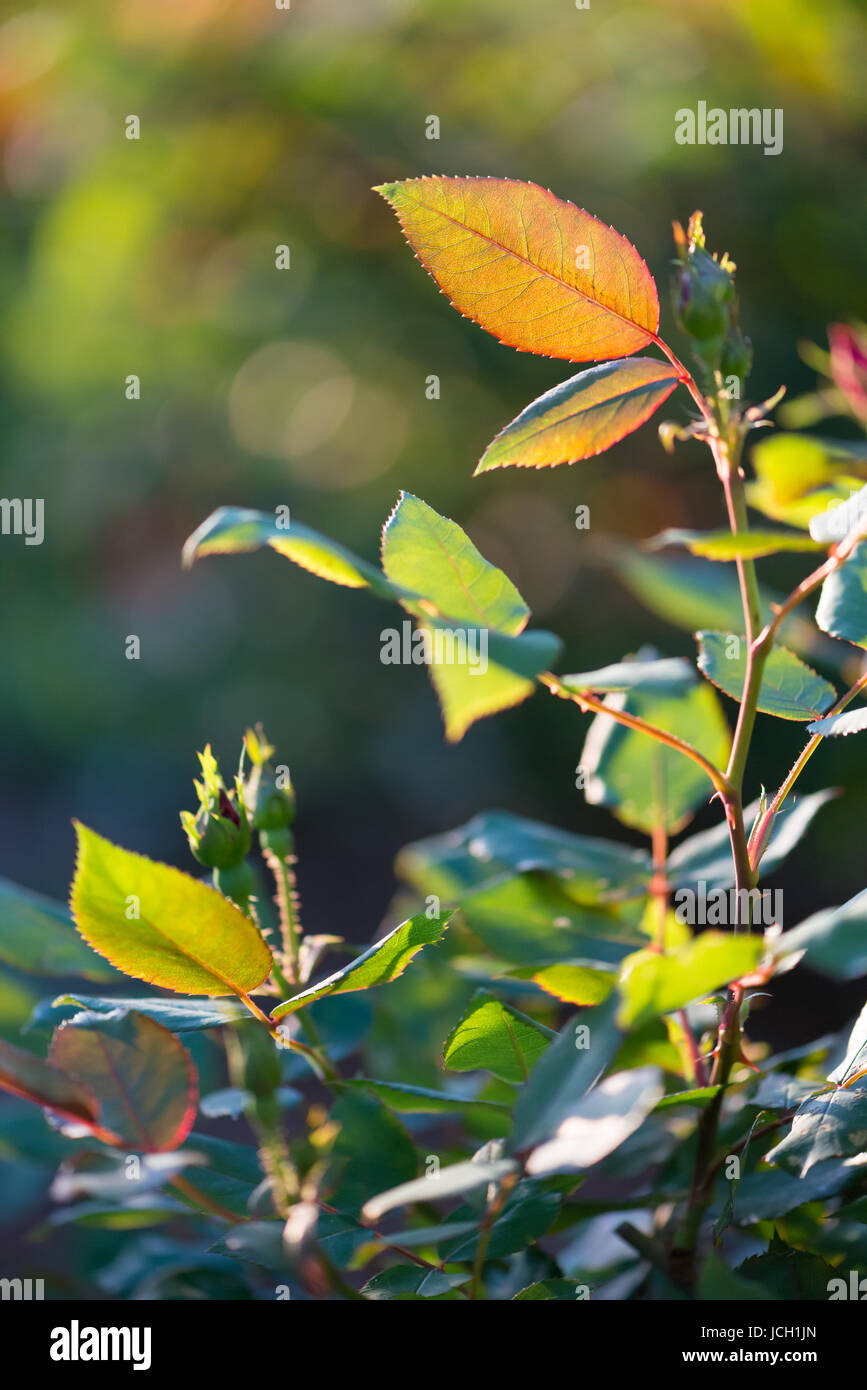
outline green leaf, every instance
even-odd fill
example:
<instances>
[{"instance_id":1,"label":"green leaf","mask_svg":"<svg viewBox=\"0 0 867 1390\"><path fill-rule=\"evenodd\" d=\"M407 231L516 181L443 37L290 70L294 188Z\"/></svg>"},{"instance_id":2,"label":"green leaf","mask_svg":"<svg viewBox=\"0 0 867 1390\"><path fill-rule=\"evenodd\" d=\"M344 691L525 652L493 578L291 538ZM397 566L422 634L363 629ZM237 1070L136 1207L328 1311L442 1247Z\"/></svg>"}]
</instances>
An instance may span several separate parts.
<instances>
[{"instance_id":1,"label":"green leaf","mask_svg":"<svg viewBox=\"0 0 867 1390\"><path fill-rule=\"evenodd\" d=\"M182 1150L183 1156L206 1161L207 1166L196 1167L195 1186L209 1198L247 1220L255 1204L253 1195L263 1179L256 1150L249 1146L193 1131L189 1138L190 1148ZM175 1192L175 1197L186 1204L195 1205L180 1192Z\"/></svg>"},{"instance_id":2,"label":"green leaf","mask_svg":"<svg viewBox=\"0 0 867 1390\"><path fill-rule=\"evenodd\" d=\"M456 620L514 635L524 630L531 612L516 588L503 572L485 560L461 528L410 493L402 492L383 529L382 548L383 570L390 580L402 589L424 597L435 612Z\"/></svg>"},{"instance_id":3,"label":"green leaf","mask_svg":"<svg viewBox=\"0 0 867 1390\"><path fill-rule=\"evenodd\" d=\"M278 1020L327 995L363 990L393 981L401 975L414 956L426 945L439 942L451 921L451 915L429 917L425 914L418 914L396 927L353 961L322 981L277 1006L272 1013L272 1019Z\"/></svg>"},{"instance_id":4,"label":"green leaf","mask_svg":"<svg viewBox=\"0 0 867 1390\"><path fill-rule=\"evenodd\" d=\"M459 1113L473 1110L498 1112L508 1114L511 1108L502 1102L453 1094L412 1085L360 1077L340 1081L342 1087L367 1091L391 1108L401 1113L420 1114Z\"/></svg>"},{"instance_id":5,"label":"green leaf","mask_svg":"<svg viewBox=\"0 0 867 1390\"><path fill-rule=\"evenodd\" d=\"M735 534L727 530L704 532L672 528L654 536L647 546L654 549L669 546L682 546L693 554L715 561L732 561L738 558L758 558L786 551L819 551L823 546L802 533L770 530L756 530Z\"/></svg>"},{"instance_id":6,"label":"green leaf","mask_svg":"<svg viewBox=\"0 0 867 1390\"><path fill-rule=\"evenodd\" d=\"M219 892L175 869L119 847L75 821L78 843L78 861L72 891L72 909L79 931L89 944L119 969L136 978L180 993L209 995L246 994L260 986L271 972L271 955L255 924Z\"/></svg>"},{"instance_id":7,"label":"green leaf","mask_svg":"<svg viewBox=\"0 0 867 1390\"><path fill-rule=\"evenodd\" d=\"M792 720L813 720L837 700L837 694L834 688L785 647L775 646L768 655L759 692L757 708L761 712ZM722 632L698 632L699 651L698 666L711 682L740 703L742 696L746 670L747 644L745 638Z\"/></svg>"},{"instance_id":8,"label":"green leaf","mask_svg":"<svg viewBox=\"0 0 867 1390\"><path fill-rule=\"evenodd\" d=\"M699 833L682 842L671 852L666 867L666 873L673 887L692 886L704 880L707 891L734 886L735 880L727 823L723 820L710 829ZM837 794L826 790L798 798L793 804L778 815L768 846L761 860L761 874L768 874L780 864L794 848L808 829L819 810ZM761 802L757 800L744 809L744 823L749 827L760 812Z\"/></svg>"},{"instance_id":9,"label":"green leaf","mask_svg":"<svg viewBox=\"0 0 867 1390\"><path fill-rule=\"evenodd\" d=\"M818 1301L828 1299L829 1281L835 1274L835 1269L815 1254L786 1247L779 1241L780 1249L773 1248L762 1254L749 1257L738 1268L738 1273L762 1286L766 1293L781 1301Z\"/></svg>"},{"instance_id":10,"label":"green leaf","mask_svg":"<svg viewBox=\"0 0 867 1390\"><path fill-rule=\"evenodd\" d=\"M556 662L562 643L553 633L523 631L530 613L514 586L501 571L486 562L459 527L410 494L402 493L385 528L383 542L384 573L316 532L295 522L282 526L275 517L241 509L220 509L191 536L183 551L187 566L199 556L223 552L250 551L266 544L318 576L349 587L367 589L379 597L397 601L417 619L420 632L403 642L397 628L382 634L390 639L396 661L427 664L444 713L447 739L457 741L475 720L517 704L535 691L535 677Z\"/></svg>"},{"instance_id":11,"label":"green leaf","mask_svg":"<svg viewBox=\"0 0 867 1390\"><path fill-rule=\"evenodd\" d=\"M561 639L549 632L536 629L513 636L486 629L455 627L453 623L430 620L419 620L419 629L430 634L435 643L437 631L446 633L441 650L444 659L439 659L436 646L431 647L433 658L427 667L439 701L448 742L458 742L472 725L480 719L513 707L535 693L537 676L557 663L562 649ZM471 660L449 659L449 652L461 652L463 642Z\"/></svg>"},{"instance_id":12,"label":"green leaf","mask_svg":"<svg viewBox=\"0 0 867 1390\"><path fill-rule=\"evenodd\" d=\"M450 1294L452 1290L468 1282L471 1276L467 1273L446 1274L436 1269L426 1270L416 1265L394 1265L373 1276L362 1288L361 1293L370 1301L391 1301L415 1297L424 1298L437 1298Z\"/></svg>"},{"instance_id":13,"label":"green leaf","mask_svg":"<svg viewBox=\"0 0 867 1390\"><path fill-rule=\"evenodd\" d=\"M588 803L606 805L621 822L648 834L663 824L673 834L687 823L697 806L712 795L712 786L703 770L686 756L620 724L600 713L592 722L579 761L586 777L585 794ZM606 703L678 736L718 766L727 762L730 740L728 727L712 690L700 683L676 698L637 691L607 696Z\"/></svg>"},{"instance_id":14,"label":"green leaf","mask_svg":"<svg viewBox=\"0 0 867 1390\"><path fill-rule=\"evenodd\" d=\"M444 1045L444 1061L447 1068L454 1071L488 1070L503 1080L514 1083L526 1081L530 1072L556 1034L526 1015L503 1003L484 990L480 990L472 997L464 1014L449 1035Z\"/></svg>"},{"instance_id":15,"label":"green leaf","mask_svg":"<svg viewBox=\"0 0 867 1390\"><path fill-rule=\"evenodd\" d=\"M569 690L577 692L587 691L608 692L636 690L666 695L676 695L696 684L696 668L682 657L656 660L620 662L595 671L559 676L558 683Z\"/></svg>"},{"instance_id":16,"label":"green leaf","mask_svg":"<svg viewBox=\"0 0 867 1390\"><path fill-rule=\"evenodd\" d=\"M419 598L404 601L404 607L417 617L434 658L429 664L430 675L442 706L448 739L456 742L475 720L518 703L534 692L533 678L558 658L560 640L548 633L523 634L530 612L514 585L501 570L487 562L460 527L411 494L402 492L383 532L382 555L383 571L393 584ZM456 625L464 625L465 648L486 662L448 660L449 646L441 643L442 660L437 659L436 636L445 629L453 631Z\"/></svg>"},{"instance_id":17,"label":"green leaf","mask_svg":"<svg viewBox=\"0 0 867 1390\"><path fill-rule=\"evenodd\" d=\"M413 1181L418 1170L418 1163L412 1139L401 1121L374 1097L357 1092L344 1094L332 1108L328 1121L340 1127L332 1149L323 1185L329 1196L329 1203L340 1211L356 1215L367 1200L387 1186Z\"/></svg>"},{"instance_id":18,"label":"green leaf","mask_svg":"<svg viewBox=\"0 0 867 1390\"><path fill-rule=\"evenodd\" d=\"M519 1252L525 1252L531 1244L549 1231L560 1210L562 1197L559 1191L550 1189L538 1180L522 1180L516 1185L503 1210L493 1223L486 1255L487 1260L500 1260ZM452 1219L465 1215L474 1218L474 1231L466 1237L457 1239L442 1251L444 1263L472 1259L478 1247L480 1212L468 1204L451 1214Z\"/></svg>"},{"instance_id":19,"label":"green leaf","mask_svg":"<svg viewBox=\"0 0 867 1390\"><path fill-rule=\"evenodd\" d=\"M100 982L113 982L119 978L116 972L87 946L75 932L72 916L66 906L0 879L0 960L18 970L42 976L74 976Z\"/></svg>"},{"instance_id":20,"label":"green leaf","mask_svg":"<svg viewBox=\"0 0 867 1390\"><path fill-rule=\"evenodd\" d=\"M435 893L445 899L459 899L465 890L508 875L541 870L556 874L564 889L577 900L591 904L647 885L653 869L648 852L605 839L582 836L505 812L494 811L477 814L463 827L406 846L398 853L396 872L422 894Z\"/></svg>"},{"instance_id":21,"label":"green leaf","mask_svg":"<svg viewBox=\"0 0 867 1390\"><path fill-rule=\"evenodd\" d=\"M243 508L223 507L211 514L188 539L183 550L183 563L188 569L198 559L217 554L252 552L267 545L318 577L350 588L368 588L384 598L400 598L400 591L388 582L377 568L316 531L293 520L282 526L276 517L269 514Z\"/></svg>"},{"instance_id":22,"label":"green leaf","mask_svg":"<svg viewBox=\"0 0 867 1390\"><path fill-rule=\"evenodd\" d=\"M615 991L606 1001L571 1018L540 1060L516 1101L511 1147L516 1151L534 1147L553 1137L562 1122L569 1117L614 1056L620 1037L616 1023L618 997Z\"/></svg>"},{"instance_id":23,"label":"green leaf","mask_svg":"<svg viewBox=\"0 0 867 1390\"><path fill-rule=\"evenodd\" d=\"M500 1181L518 1170L518 1164L512 1159L498 1159L493 1161L471 1160L443 1167L427 1176L403 1183L381 1193L365 1202L361 1217L367 1225L376 1225L382 1216L395 1208L420 1202L425 1203L455 1197Z\"/></svg>"},{"instance_id":24,"label":"green leaf","mask_svg":"<svg viewBox=\"0 0 867 1390\"><path fill-rule=\"evenodd\" d=\"M697 1297L701 1301L727 1302L732 1301L763 1301L772 1299L773 1295L765 1291L760 1284L741 1275L730 1269L719 1256L711 1252L706 1257L699 1276Z\"/></svg>"},{"instance_id":25,"label":"green leaf","mask_svg":"<svg viewBox=\"0 0 867 1390\"><path fill-rule=\"evenodd\" d=\"M805 1176L794 1176L783 1169L768 1167L764 1163L740 1180L734 1194L732 1220L734 1225L749 1226L761 1221L775 1220L808 1202L823 1200L844 1190L863 1176L863 1166L848 1160L830 1160L815 1164Z\"/></svg>"},{"instance_id":26,"label":"green leaf","mask_svg":"<svg viewBox=\"0 0 867 1390\"><path fill-rule=\"evenodd\" d=\"M578 1297L578 1291L586 1288L575 1279L553 1278L535 1283L528 1286L515 1295L514 1301L576 1301Z\"/></svg>"},{"instance_id":27,"label":"green leaf","mask_svg":"<svg viewBox=\"0 0 867 1390\"><path fill-rule=\"evenodd\" d=\"M293 1274L295 1267L283 1242L283 1232L284 1224L281 1220L270 1220L247 1221L233 1227L209 1248L210 1252L255 1265L273 1272L288 1275Z\"/></svg>"},{"instance_id":28,"label":"green leaf","mask_svg":"<svg viewBox=\"0 0 867 1390\"><path fill-rule=\"evenodd\" d=\"M799 951L805 951L807 965L830 977L838 979L854 979L867 973L867 888L840 907L821 910L777 940L774 948L777 955L783 957Z\"/></svg>"},{"instance_id":29,"label":"green leaf","mask_svg":"<svg viewBox=\"0 0 867 1390\"><path fill-rule=\"evenodd\" d=\"M167 999L143 996L129 997L98 997L77 993L58 996L52 1003L52 1007L74 1006L88 1013L98 1015L110 1015L117 1011L133 1011L154 1019L172 1032L180 1032L203 1029L249 1020L252 1016L242 1003L231 999Z\"/></svg>"},{"instance_id":30,"label":"green leaf","mask_svg":"<svg viewBox=\"0 0 867 1390\"><path fill-rule=\"evenodd\" d=\"M839 737L861 732L867 730L867 707L860 708L824 718L809 724L806 730L811 734L816 734L826 737Z\"/></svg>"},{"instance_id":31,"label":"green leaf","mask_svg":"<svg viewBox=\"0 0 867 1390\"><path fill-rule=\"evenodd\" d=\"M705 931L672 954L664 956L649 950L638 953L625 962L620 984L622 1003L618 1021L623 1028L637 1027L660 1015L671 1013L754 970L763 952L764 946L761 936Z\"/></svg>"},{"instance_id":32,"label":"green leaf","mask_svg":"<svg viewBox=\"0 0 867 1390\"><path fill-rule=\"evenodd\" d=\"M92 1091L59 1068L44 1061L36 1055L18 1048L0 1038L0 1087L14 1095L34 1102L69 1120L95 1128L99 1110L98 1103Z\"/></svg>"},{"instance_id":33,"label":"green leaf","mask_svg":"<svg viewBox=\"0 0 867 1390\"><path fill-rule=\"evenodd\" d=\"M490 884L462 897L461 912L472 932L493 952L502 959L518 965L540 966L563 961L573 961L595 965L616 964L645 940L634 917L625 910L577 905L555 878L532 872L518 877Z\"/></svg>"},{"instance_id":34,"label":"green leaf","mask_svg":"<svg viewBox=\"0 0 867 1390\"><path fill-rule=\"evenodd\" d=\"M765 1156L765 1161L793 1171L803 1178L816 1164L824 1160L860 1154L867 1148L867 1090L863 1086L850 1088L835 1088L804 1102L796 1113L790 1133Z\"/></svg>"},{"instance_id":35,"label":"green leaf","mask_svg":"<svg viewBox=\"0 0 867 1390\"><path fill-rule=\"evenodd\" d=\"M114 1135L118 1144L151 1153L174 1149L184 1142L192 1127L198 1106L198 1089L196 1072L188 1052L166 1028L141 1014L130 1013L103 1019L92 1025L63 1024L56 1032L50 1050L50 1061L91 1091L98 1101L100 1123Z\"/></svg>"},{"instance_id":36,"label":"green leaf","mask_svg":"<svg viewBox=\"0 0 867 1390\"><path fill-rule=\"evenodd\" d=\"M668 362L640 357L603 363L581 372L544 393L505 427L488 447L476 469L476 474L504 466L543 467L576 462L599 454L642 425L668 397L679 383L676 371Z\"/></svg>"},{"instance_id":37,"label":"green leaf","mask_svg":"<svg viewBox=\"0 0 867 1390\"><path fill-rule=\"evenodd\" d=\"M828 577L823 583L816 612L816 622L821 629L833 636L867 648L867 544L862 543L854 551L848 560Z\"/></svg>"},{"instance_id":38,"label":"green leaf","mask_svg":"<svg viewBox=\"0 0 867 1390\"><path fill-rule=\"evenodd\" d=\"M661 1072L656 1066L646 1066L635 1070L621 1072L603 1079L572 1105L568 1115L562 1119L553 1137L534 1149L527 1160L527 1172L534 1174L582 1171L593 1166L613 1152L637 1130L662 1097L663 1091Z\"/></svg>"},{"instance_id":39,"label":"green leaf","mask_svg":"<svg viewBox=\"0 0 867 1390\"><path fill-rule=\"evenodd\" d=\"M678 1108L691 1108L706 1109L723 1088L718 1085L710 1085L667 1095L661 1098L654 1107L657 1112Z\"/></svg>"}]
</instances>

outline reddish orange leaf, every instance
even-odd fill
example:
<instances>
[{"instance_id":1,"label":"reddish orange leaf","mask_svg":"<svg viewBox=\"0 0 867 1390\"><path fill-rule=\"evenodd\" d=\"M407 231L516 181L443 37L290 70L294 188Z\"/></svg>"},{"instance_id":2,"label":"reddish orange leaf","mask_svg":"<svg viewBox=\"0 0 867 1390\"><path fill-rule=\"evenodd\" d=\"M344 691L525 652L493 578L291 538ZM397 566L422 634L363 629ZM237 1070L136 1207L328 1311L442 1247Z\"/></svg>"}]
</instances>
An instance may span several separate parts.
<instances>
[{"instance_id":1,"label":"reddish orange leaf","mask_svg":"<svg viewBox=\"0 0 867 1390\"><path fill-rule=\"evenodd\" d=\"M102 1017L92 1026L62 1025L54 1035L49 1055L51 1063L93 1093L99 1105L99 1120L112 1137L108 1141L149 1153L172 1149L183 1143L193 1124L198 1104L197 1075L189 1053L170 1031L146 1016L131 1012Z\"/></svg>"},{"instance_id":2,"label":"reddish orange leaf","mask_svg":"<svg viewBox=\"0 0 867 1390\"><path fill-rule=\"evenodd\" d=\"M627 239L596 218L535 184L495 178L427 176L384 185L376 189L392 206L415 253L457 309L506 344L527 352L574 361L602 360L630 354L652 342L660 321L656 285L644 261Z\"/></svg>"},{"instance_id":3,"label":"reddish orange leaf","mask_svg":"<svg viewBox=\"0 0 867 1390\"><path fill-rule=\"evenodd\" d=\"M524 409L489 445L476 469L476 474L503 466L543 467L579 461L600 453L642 425L675 388L679 379L673 366L656 359L640 357L595 366L554 387Z\"/></svg>"}]
</instances>

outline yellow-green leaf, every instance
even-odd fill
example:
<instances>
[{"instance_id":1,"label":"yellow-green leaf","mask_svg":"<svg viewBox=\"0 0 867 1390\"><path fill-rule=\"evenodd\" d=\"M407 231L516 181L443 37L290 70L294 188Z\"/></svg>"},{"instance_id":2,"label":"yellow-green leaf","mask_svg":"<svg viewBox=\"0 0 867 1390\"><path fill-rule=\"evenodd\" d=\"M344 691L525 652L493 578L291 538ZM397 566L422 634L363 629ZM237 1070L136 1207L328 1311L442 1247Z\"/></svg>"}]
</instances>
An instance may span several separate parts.
<instances>
[{"instance_id":1,"label":"yellow-green leaf","mask_svg":"<svg viewBox=\"0 0 867 1390\"><path fill-rule=\"evenodd\" d=\"M390 982L400 976L413 957L426 945L438 942L449 925L451 914L429 917L424 914L418 914L392 930L354 961L316 985L280 1004L272 1013L272 1019L277 1020L328 995L362 990Z\"/></svg>"},{"instance_id":2,"label":"yellow-green leaf","mask_svg":"<svg viewBox=\"0 0 867 1390\"><path fill-rule=\"evenodd\" d=\"M70 905L79 931L93 948L128 975L180 993L203 995L246 994L260 986L270 973L273 960L255 924L219 892L176 869L121 848L77 822L78 858Z\"/></svg>"}]
</instances>

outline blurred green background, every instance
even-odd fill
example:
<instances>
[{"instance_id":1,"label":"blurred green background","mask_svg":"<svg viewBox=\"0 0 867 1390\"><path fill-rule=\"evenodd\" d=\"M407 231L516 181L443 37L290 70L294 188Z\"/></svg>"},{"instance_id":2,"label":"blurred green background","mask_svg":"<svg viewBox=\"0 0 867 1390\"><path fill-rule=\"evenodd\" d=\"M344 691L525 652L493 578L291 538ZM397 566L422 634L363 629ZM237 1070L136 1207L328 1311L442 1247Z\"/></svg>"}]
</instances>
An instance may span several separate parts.
<instances>
[{"instance_id":1,"label":"blurred green background","mask_svg":"<svg viewBox=\"0 0 867 1390\"><path fill-rule=\"evenodd\" d=\"M72 4L4 7L0 39L0 125L4 206L0 237L2 496L45 498L47 535L41 548L0 540L0 875L63 896L72 871L72 815L126 846L183 865L190 863L176 813L191 802L196 750L208 740L231 767L244 726L261 719L298 785L300 883L308 928L368 940L390 902L393 853L408 839L445 829L494 804L595 834L620 833L605 811L586 808L573 776L586 723L575 709L541 696L445 746L435 698L422 670L380 665L379 632L394 616L373 600L322 584L268 552L180 569L182 540L216 505L291 506L292 514L371 558L399 488L410 489L465 526L486 556L508 569L542 624L565 636L564 670L600 666L650 638L667 653L692 653L691 638L647 617L633 599L588 562L588 535L573 528L575 506L591 505L591 538L612 530L641 538L667 526L714 526L722 507L708 456L693 445L664 456L651 425L597 461L547 474L470 475L489 438L533 396L570 374L568 365L515 354L454 313L410 254L373 184L427 171L531 178L608 220L637 244L660 284L664 329L679 348L667 302L672 219L703 207L710 245L737 259L744 325L756 345L751 398L813 385L796 342L825 340L826 323L866 312L864 137L867 88L865 10L853 0L594 1L583 11L568 0L298 0L284 13L267 0L78 0ZM825 811L786 877L790 921L863 888L864 784ZM785 147L775 159L756 147L676 145L675 110L707 104L784 108ZM800 731L762 720L751 793L778 783L801 743ZM851 1011L860 988L843 1000L811 999L811 1016L790 1005L783 1035L810 1038ZM812 760L805 787L852 779L853 751L845 745ZM786 560L762 564L778 587L800 572ZM20 985L4 976L12 1028ZM291 247L291 270L274 269L277 245ZM128 374L141 377L141 400L124 399ZM141 660L125 659L127 635L141 637ZM126 116L139 116L141 139L125 139ZM425 399L428 375L440 376L440 400ZM427 116L439 117L440 140L426 139Z\"/></svg>"}]
</instances>

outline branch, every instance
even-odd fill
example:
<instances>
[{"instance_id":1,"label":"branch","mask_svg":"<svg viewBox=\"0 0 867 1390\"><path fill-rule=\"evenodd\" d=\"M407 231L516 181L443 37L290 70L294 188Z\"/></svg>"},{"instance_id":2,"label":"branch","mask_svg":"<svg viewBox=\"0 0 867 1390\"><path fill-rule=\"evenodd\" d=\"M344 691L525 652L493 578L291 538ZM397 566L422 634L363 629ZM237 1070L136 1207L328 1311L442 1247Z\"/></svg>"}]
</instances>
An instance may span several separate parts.
<instances>
[{"instance_id":1,"label":"branch","mask_svg":"<svg viewBox=\"0 0 867 1390\"><path fill-rule=\"evenodd\" d=\"M537 679L554 695L574 702L584 711L605 715L635 731L644 733L689 758L702 768L718 793L725 799L729 795L730 787L726 776L697 750L676 736L647 722L639 717L612 707L588 693L578 693L565 688L556 676L549 672L542 672Z\"/></svg>"}]
</instances>

